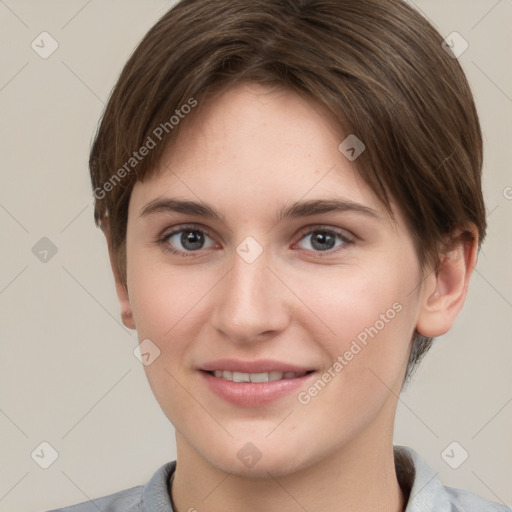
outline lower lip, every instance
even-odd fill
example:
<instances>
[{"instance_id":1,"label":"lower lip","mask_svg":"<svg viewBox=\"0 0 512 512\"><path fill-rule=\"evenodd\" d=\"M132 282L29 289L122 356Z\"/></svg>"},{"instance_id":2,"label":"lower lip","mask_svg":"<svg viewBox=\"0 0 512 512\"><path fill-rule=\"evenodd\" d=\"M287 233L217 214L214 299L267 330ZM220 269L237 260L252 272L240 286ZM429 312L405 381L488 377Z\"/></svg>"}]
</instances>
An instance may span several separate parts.
<instances>
[{"instance_id":1,"label":"lower lip","mask_svg":"<svg viewBox=\"0 0 512 512\"><path fill-rule=\"evenodd\" d=\"M275 381L258 383L239 383L214 376L204 371L200 371L211 391L221 398L234 405L246 407L259 407L275 401L295 391L304 386L306 382L314 376L314 372L296 378L279 380Z\"/></svg>"}]
</instances>

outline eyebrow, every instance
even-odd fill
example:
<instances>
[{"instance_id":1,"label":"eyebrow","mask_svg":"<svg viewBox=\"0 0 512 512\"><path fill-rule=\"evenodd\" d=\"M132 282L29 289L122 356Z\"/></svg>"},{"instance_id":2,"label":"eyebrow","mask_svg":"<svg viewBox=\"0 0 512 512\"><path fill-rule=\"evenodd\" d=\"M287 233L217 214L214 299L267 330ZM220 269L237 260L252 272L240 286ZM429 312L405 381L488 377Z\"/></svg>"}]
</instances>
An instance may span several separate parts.
<instances>
[{"instance_id":1,"label":"eyebrow","mask_svg":"<svg viewBox=\"0 0 512 512\"><path fill-rule=\"evenodd\" d=\"M381 218L378 211L367 206L345 199L337 199L323 199L300 201L295 202L290 205L282 207L277 214L276 221L279 222L285 219L292 219L305 217L328 213L332 213L353 212L377 219ZM141 208L140 217L144 217L150 215L158 213L180 213L200 216L206 218L224 222L225 216L207 204L200 201L182 200L174 198L157 198Z\"/></svg>"},{"instance_id":2,"label":"eyebrow","mask_svg":"<svg viewBox=\"0 0 512 512\"><path fill-rule=\"evenodd\" d=\"M283 208L278 212L277 221L288 218L298 218L327 213L333 213L352 212L362 214L369 217L380 218L378 211L369 207L350 200L349 199L327 199L315 200L299 201Z\"/></svg>"},{"instance_id":3,"label":"eyebrow","mask_svg":"<svg viewBox=\"0 0 512 512\"><path fill-rule=\"evenodd\" d=\"M139 216L142 217L158 213L181 213L191 215L195 215L224 222L224 216L208 205L199 201L181 200L173 198L158 198L148 203L142 208Z\"/></svg>"}]
</instances>

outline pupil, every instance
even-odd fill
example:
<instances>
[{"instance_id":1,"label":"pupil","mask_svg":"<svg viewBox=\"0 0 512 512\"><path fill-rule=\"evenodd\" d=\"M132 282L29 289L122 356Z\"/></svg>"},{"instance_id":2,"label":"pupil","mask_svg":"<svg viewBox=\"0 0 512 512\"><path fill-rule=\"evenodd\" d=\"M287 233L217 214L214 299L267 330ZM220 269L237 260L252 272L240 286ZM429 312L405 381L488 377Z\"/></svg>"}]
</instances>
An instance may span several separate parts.
<instances>
[{"instance_id":1,"label":"pupil","mask_svg":"<svg viewBox=\"0 0 512 512\"><path fill-rule=\"evenodd\" d=\"M319 232L312 237L312 245L315 249L322 250L327 250L333 248L335 244L335 237L328 233Z\"/></svg>"},{"instance_id":2,"label":"pupil","mask_svg":"<svg viewBox=\"0 0 512 512\"><path fill-rule=\"evenodd\" d=\"M189 231L183 233L181 237L181 242L186 249L191 250L195 250L200 249L204 242L204 237L202 233L198 231Z\"/></svg>"}]
</instances>

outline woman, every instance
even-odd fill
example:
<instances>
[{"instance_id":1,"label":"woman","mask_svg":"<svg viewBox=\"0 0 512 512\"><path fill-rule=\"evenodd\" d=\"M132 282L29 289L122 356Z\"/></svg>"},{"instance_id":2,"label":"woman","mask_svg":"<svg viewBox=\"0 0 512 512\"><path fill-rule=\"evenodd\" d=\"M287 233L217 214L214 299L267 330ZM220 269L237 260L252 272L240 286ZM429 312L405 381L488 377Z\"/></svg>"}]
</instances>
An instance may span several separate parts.
<instances>
[{"instance_id":1,"label":"woman","mask_svg":"<svg viewBox=\"0 0 512 512\"><path fill-rule=\"evenodd\" d=\"M399 393L435 337L448 332L461 309L487 224L481 188L482 138L470 89L452 48L425 19L401 0L338 1L334 0L187 0L178 3L151 29L127 63L109 100L91 152L90 169L96 202L95 217L106 236L124 325L137 330L142 361L155 397L176 430L177 460L160 467L148 484L66 509L75 512L99 510L120 511L320 510L353 511L508 510L466 491L444 487L419 455L410 448L393 446L393 425Z\"/></svg>"}]
</instances>

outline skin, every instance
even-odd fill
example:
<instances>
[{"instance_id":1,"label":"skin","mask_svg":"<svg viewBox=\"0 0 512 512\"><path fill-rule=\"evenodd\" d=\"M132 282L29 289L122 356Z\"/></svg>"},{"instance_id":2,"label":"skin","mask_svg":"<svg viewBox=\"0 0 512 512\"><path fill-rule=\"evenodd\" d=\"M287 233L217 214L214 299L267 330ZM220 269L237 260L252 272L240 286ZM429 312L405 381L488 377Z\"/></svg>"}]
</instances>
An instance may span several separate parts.
<instances>
[{"instance_id":1,"label":"skin","mask_svg":"<svg viewBox=\"0 0 512 512\"><path fill-rule=\"evenodd\" d=\"M291 92L242 83L201 106L200 114L185 122L177 142L151 177L135 184L130 201L127 234L127 287L110 252L124 324L137 331L140 340L150 339L160 349L160 356L144 370L157 400L176 430L178 468L171 488L175 510L236 510L324 511L403 510L405 503L395 475L392 442L397 399L405 374L414 329L427 336L440 336L450 329L464 301L477 250L477 241L466 243L459 237L437 271L422 275L412 238L399 208L393 205L397 223L390 220L381 204L337 147L343 139L336 125L313 105ZM296 391L262 407L239 407L226 402L209 390L196 368L216 358L275 359L317 370L302 390L314 383L367 327L371 326L397 302L402 308L307 405L299 403ZM346 199L371 209L375 216L354 211L330 212L276 221L277 212L297 200ZM168 211L141 214L151 201L169 197L206 203L221 214L224 220ZM191 226L205 231L204 247L194 251L180 242L180 235L163 239L174 228ZM248 235L254 238L264 251L253 263L247 263L235 250ZM261 452L261 458L251 469L240 462L237 452L249 441ZM312 244L327 226L350 241L344 242L335 235L333 248L323 250ZM166 247L186 253L189 257L168 253ZM315 227L314 236L305 232Z\"/></svg>"}]
</instances>

